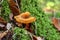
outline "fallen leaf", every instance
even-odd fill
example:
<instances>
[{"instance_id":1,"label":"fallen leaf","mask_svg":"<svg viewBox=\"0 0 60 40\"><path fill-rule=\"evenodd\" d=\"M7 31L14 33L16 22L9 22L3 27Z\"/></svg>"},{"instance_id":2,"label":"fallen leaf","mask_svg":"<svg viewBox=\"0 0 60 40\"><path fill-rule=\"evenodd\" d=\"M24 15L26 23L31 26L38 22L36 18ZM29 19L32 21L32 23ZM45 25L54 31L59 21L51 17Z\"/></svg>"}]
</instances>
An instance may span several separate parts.
<instances>
[{"instance_id":1,"label":"fallen leaf","mask_svg":"<svg viewBox=\"0 0 60 40\"><path fill-rule=\"evenodd\" d=\"M58 19L57 18L54 18L53 17L52 22L54 25L58 30L59 31L60 31L60 27L58 21Z\"/></svg>"}]
</instances>

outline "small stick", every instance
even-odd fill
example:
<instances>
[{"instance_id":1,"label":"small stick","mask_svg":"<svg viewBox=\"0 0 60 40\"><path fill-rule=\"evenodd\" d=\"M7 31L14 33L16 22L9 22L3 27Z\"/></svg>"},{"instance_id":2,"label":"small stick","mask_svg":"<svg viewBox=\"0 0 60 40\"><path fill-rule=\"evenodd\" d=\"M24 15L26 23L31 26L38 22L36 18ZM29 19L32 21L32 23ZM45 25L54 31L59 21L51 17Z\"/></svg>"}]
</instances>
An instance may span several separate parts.
<instances>
[{"instance_id":1,"label":"small stick","mask_svg":"<svg viewBox=\"0 0 60 40\"><path fill-rule=\"evenodd\" d=\"M2 39L6 34L7 36L8 31L4 31L6 32L0 33L0 39Z\"/></svg>"}]
</instances>

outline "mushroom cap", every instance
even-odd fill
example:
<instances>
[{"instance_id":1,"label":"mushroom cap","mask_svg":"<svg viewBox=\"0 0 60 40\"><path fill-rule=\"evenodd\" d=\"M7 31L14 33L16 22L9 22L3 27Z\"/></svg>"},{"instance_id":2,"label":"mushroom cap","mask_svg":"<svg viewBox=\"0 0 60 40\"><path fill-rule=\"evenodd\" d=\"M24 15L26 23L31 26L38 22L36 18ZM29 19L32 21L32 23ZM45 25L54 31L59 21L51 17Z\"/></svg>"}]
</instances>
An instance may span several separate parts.
<instances>
[{"instance_id":1,"label":"mushroom cap","mask_svg":"<svg viewBox=\"0 0 60 40\"><path fill-rule=\"evenodd\" d=\"M26 24L34 22L36 19L35 17L31 17L29 12L24 12L26 13L23 13L19 15L14 17L15 19L18 23L22 23Z\"/></svg>"}]
</instances>

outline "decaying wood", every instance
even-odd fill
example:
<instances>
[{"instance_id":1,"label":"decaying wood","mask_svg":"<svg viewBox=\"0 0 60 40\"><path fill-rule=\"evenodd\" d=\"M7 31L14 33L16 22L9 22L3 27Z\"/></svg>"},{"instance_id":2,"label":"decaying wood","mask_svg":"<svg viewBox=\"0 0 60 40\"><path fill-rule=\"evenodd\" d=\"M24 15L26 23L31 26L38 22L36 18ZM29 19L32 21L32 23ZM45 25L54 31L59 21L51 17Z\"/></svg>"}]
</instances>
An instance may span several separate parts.
<instances>
[{"instance_id":1,"label":"decaying wood","mask_svg":"<svg viewBox=\"0 0 60 40\"><path fill-rule=\"evenodd\" d=\"M10 14L10 19L12 22L18 26L21 26L18 24L15 23L17 23L14 18L14 16L16 16L20 14L20 9L18 5L18 1L20 0L8 0L9 6L12 12L11 16Z\"/></svg>"},{"instance_id":2,"label":"decaying wood","mask_svg":"<svg viewBox=\"0 0 60 40\"><path fill-rule=\"evenodd\" d=\"M21 1L22 0L17 0L19 6L21 6L21 3L20 5Z\"/></svg>"},{"instance_id":3,"label":"decaying wood","mask_svg":"<svg viewBox=\"0 0 60 40\"><path fill-rule=\"evenodd\" d=\"M14 16L21 14L20 13L20 11L17 4L14 0L8 0L9 5L12 12Z\"/></svg>"},{"instance_id":4,"label":"decaying wood","mask_svg":"<svg viewBox=\"0 0 60 40\"><path fill-rule=\"evenodd\" d=\"M60 31L60 27L58 21L58 19L57 18L53 18L52 21L52 22L56 28Z\"/></svg>"}]
</instances>

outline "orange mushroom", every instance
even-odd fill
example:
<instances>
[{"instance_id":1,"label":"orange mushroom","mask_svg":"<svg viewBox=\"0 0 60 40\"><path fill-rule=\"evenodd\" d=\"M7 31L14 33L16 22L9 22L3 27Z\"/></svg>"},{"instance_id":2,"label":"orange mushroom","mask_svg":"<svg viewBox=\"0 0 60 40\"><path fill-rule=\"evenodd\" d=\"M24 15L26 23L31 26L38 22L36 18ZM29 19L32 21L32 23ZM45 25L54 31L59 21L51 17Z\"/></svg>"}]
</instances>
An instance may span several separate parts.
<instances>
[{"instance_id":1,"label":"orange mushroom","mask_svg":"<svg viewBox=\"0 0 60 40\"><path fill-rule=\"evenodd\" d=\"M26 13L23 13L19 15L14 17L18 23L22 23L26 24L34 22L36 19L35 17L30 17L30 13L28 12L24 12Z\"/></svg>"},{"instance_id":2,"label":"orange mushroom","mask_svg":"<svg viewBox=\"0 0 60 40\"><path fill-rule=\"evenodd\" d=\"M26 24L26 27L25 27L28 31L30 29L29 25L29 23L31 23L35 21L37 19L35 17L31 17L29 12L24 12L26 13L23 13L19 15L14 17L17 22L20 23ZM30 30L30 31L31 31L32 30Z\"/></svg>"}]
</instances>

